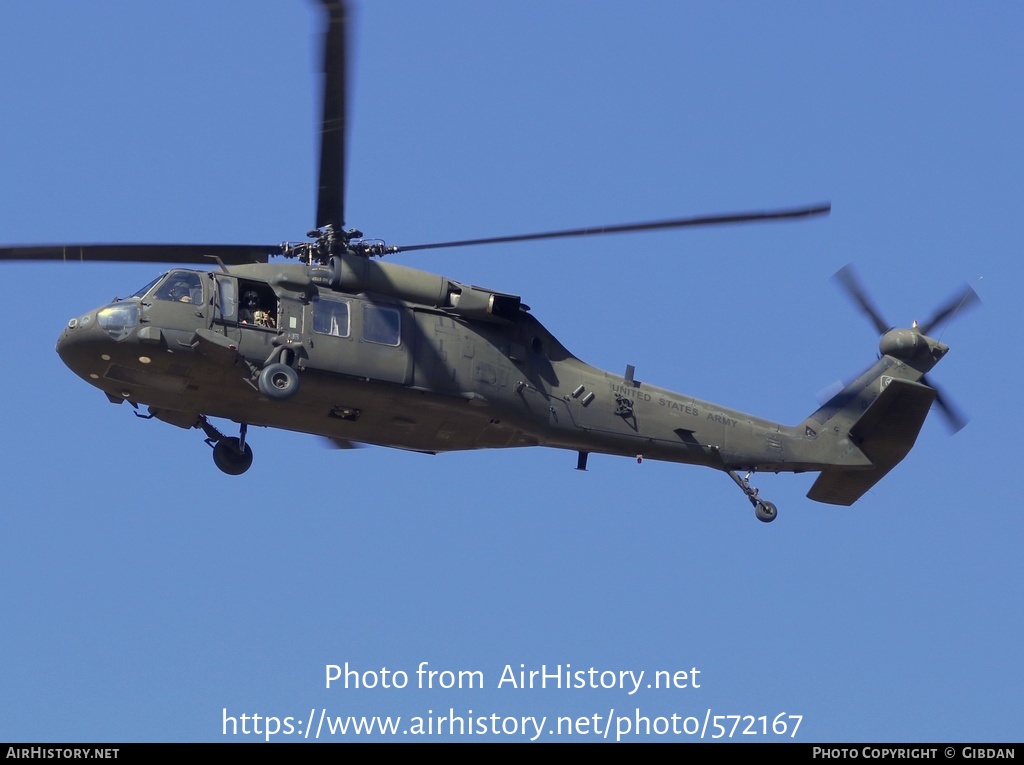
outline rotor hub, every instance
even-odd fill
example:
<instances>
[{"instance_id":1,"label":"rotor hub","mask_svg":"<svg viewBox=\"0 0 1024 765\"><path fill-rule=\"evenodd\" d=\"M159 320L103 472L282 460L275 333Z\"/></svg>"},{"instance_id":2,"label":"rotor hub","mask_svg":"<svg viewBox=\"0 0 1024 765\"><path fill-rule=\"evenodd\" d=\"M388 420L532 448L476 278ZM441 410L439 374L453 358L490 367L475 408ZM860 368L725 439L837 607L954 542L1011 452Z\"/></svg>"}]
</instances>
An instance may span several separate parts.
<instances>
[{"instance_id":1,"label":"rotor hub","mask_svg":"<svg viewBox=\"0 0 1024 765\"><path fill-rule=\"evenodd\" d=\"M915 328L910 329L893 329L886 332L881 338L879 344L879 351L884 355L907 361L911 361L927 357L931 357L933 364L943 357L949 350L948 346L925 335Z\"/></svg>"}]
</instances>

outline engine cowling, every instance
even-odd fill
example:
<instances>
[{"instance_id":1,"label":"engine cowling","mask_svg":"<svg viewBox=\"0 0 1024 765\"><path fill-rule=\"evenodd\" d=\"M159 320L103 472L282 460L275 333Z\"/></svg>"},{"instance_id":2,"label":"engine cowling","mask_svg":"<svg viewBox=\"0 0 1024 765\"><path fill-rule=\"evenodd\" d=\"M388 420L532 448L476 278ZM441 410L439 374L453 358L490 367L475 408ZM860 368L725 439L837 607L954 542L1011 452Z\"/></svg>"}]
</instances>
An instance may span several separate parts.
<instances>
[{"instance_id":1,"label":"engine cowling","mask_svg":"<svg viewBox=\"0 0 1024 765\"><path fill-rule=\"evenodd\" d=\"M503 323L516 322L521 306L521 297L460 283L442 276L396 264L379 262L360 255L343 253L332 257L327 267L315 267L310 270L310 279L321 287L326 286L333 290L352 294L367 292L391 296L401 300L442 309L466 318Z\"/></svg>"}]
</instances>

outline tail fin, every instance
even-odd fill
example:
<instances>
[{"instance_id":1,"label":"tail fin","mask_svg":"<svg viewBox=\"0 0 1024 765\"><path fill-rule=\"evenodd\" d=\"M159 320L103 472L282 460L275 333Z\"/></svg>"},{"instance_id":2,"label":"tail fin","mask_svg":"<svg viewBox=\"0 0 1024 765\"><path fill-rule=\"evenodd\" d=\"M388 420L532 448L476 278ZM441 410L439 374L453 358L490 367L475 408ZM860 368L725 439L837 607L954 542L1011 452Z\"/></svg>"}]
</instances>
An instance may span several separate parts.
<instances>
[{"instance_id":1,"label":"tail fin","mask_svg":"<svg viewBox=\"0 0 1024 765\"><path fill-rule=\"evenodd\" d=\"M934 388L911 380L877 375L875 384L884 386L876 397L852 424L848 424L861 405L866 387L854 382L805 422L805 427L827 423L848 429L848 438L871 462L871 466L864 468L833 467L823 470L807 495L812 500L835 505L851 505L880 480L903 459L913 446L936 395ZM864 375L872 375L875 366Z\"/></svg>"},{"instance_id":2,"label":"tail fin","mask_svg":"<svg viewBox=\"0 0 1024 765\"><path fill-rule=\"evenodd\" d=\"M925 376L948 352L948 346L928 336L929 332L978 299L974 290L966 286L934 312L931 318L920 325L916 322L909 328L894 328L882 317L848 265L836 273L837 279L881 335L879 346L880 357L874 365L803 423L804 436L819 442L822 472L807 495L811 500L840 505L851 505L901 461L913 446L933 401L955 429L961 428L966 421L928 382Z\"/></svg>"}]
</instances>

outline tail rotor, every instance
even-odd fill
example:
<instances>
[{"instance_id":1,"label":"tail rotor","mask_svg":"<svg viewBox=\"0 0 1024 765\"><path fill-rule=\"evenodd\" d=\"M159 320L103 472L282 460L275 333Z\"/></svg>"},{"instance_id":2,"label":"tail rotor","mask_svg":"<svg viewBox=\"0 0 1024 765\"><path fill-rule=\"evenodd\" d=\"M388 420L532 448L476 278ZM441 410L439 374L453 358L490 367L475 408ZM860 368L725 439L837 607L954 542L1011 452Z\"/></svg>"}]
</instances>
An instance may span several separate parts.
<instances>
[{"instance_id":1,"label":"tail rotor","mask_svg":"<svg viewBox=\"0 0 1024 765\"><path fill-rule=\"evenodd\" d=\"M970 286L966 285L936 309L928 320L920 324L914 322L910 330L898 330L884 319L853 270L852 266L848 265L840 269L834 277L858 308L868 319L882 337L882 353L888 353L892 347L909 348L910 353L933 346L937 343L926 337L961 311L969 308L980 302L978 295ZM936 390L935 404L953 434L967 425L968 419L943 390L922 375L921 382Z\"/></svg>"}]
</instances>

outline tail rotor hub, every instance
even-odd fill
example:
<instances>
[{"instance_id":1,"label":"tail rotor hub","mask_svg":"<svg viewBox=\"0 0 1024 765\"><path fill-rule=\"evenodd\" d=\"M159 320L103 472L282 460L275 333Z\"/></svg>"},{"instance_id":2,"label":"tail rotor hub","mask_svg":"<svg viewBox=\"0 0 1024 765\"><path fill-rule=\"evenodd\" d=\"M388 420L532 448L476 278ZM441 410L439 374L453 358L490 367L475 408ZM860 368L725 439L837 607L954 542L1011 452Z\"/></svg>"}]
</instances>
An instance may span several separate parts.
<instances>
[{"instance_id":1,"label":"tail rotor hub","mask_svg":"<svg viewBox=\"0 0 1024 765\"><path fill-rule=\"evenodd\" d=\"M931 357L933 364L942 358L949 350L948 346L926 336L915 327L910 329L893 329L886 332L881 338L879 344L879 353L907 361L917 360L926 357Z\"/></svg>"}]
</instances>

